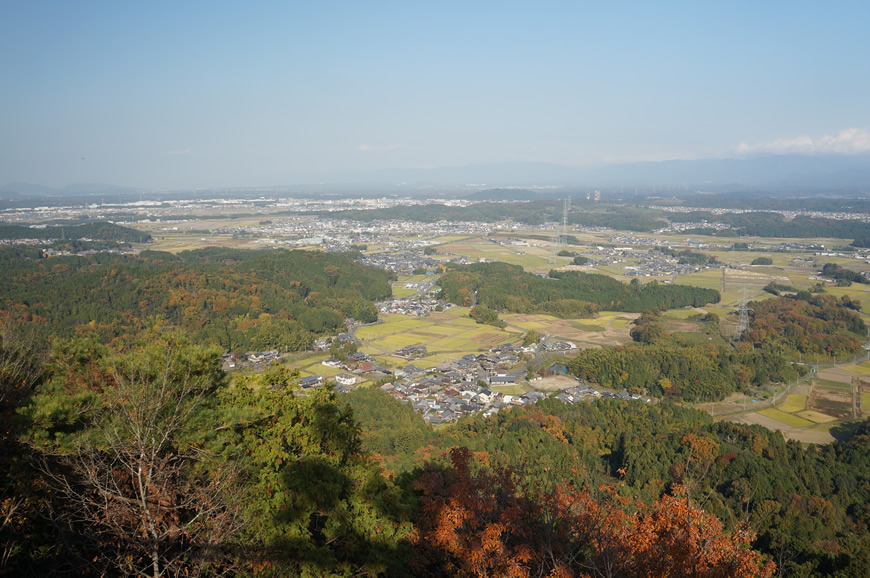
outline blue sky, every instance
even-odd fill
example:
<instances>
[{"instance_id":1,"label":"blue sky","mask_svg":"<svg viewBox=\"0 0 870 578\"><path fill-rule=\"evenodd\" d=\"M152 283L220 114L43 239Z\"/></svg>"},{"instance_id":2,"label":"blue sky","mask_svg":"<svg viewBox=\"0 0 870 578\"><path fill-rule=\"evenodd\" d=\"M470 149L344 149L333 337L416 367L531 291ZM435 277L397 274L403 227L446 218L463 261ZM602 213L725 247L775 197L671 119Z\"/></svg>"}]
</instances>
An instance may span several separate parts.
<instances>
[{"instance_id":1,"label":"blue sky","mask_svg":"<svg viewBox=\"0 0 870 578\"><path fill-rule=\"evenodd\" d=\"M104 182L157 188L292 184L320 180L339 180L352 173L390 168L431 167L522 161L585 165L640 160L686 159L789 152L850 154L870 152L870 3L866 2L369 2L117 2L5 0L0 27L0 183L20 181L58 186L74 182Z\"/></svg>"}]
</instances>

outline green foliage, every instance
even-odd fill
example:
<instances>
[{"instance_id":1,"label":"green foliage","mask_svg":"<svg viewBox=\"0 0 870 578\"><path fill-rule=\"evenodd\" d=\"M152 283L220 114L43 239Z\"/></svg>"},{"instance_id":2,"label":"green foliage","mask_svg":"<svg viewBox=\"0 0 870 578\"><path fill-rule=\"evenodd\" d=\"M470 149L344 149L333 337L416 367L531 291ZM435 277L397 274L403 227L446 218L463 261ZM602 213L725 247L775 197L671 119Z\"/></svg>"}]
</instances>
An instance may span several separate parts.
<instances>
[{"instance_id":1,"label":"green foliage","mask_svg":"<svg viewBox=\"0 0 870 578\"><path fill-rule=\"evenodd\" d=\"M244 533L269 570L278 574L309 575L338 575L374 574L401 569L403 556L401 542L410 530L408 503L384 477L380 468L361 451L360 430L349 408L337 400L328 387L302 393L294 385L296 376L278 367L261 377L253 377L233 389L223 400L227 413L247 415L244 422L232 421L225 425L236 430L239 451L247 462L250 481L246 494L248 520Z\"/></svg>"},{"instance_id":2,"label":"green foliage","mask_svg":"<svg viewBox=\"0 0 870 578\"><path fill-rule=\"evenodd\" d=\"M663 337L664 333L660 325L660 318L658 312L652 311L645 311L633 322L634 326L630 332L632 339L637 342L646 343L652 343Z\"/></svg>"},{"instance_id":3,"label":"green foliage","mask_svg":"<svg viewBox=\"0 0 870 578\"><path fill-rule=\"evenodd\" d=\"M715 214L707 211L695 211L684 213L672 213L667 216L673 222L696 222L705 220L711 222L731 225L731 229L719 230L711 228L702 228L687 230L685 234L720 236L752 236L785 238L807 238L828 237L844 239L853 239L870 237L870 225L859 220L822 218L799 216L787 221L781 213L756 211L752 212ZM745 208L746 199L741 199L741 208ZM787 210L794 210L793 206Z\"/></svg>"},{"instance_id":4,"label":"green foliage","mask_svg":"<svg viewBox=\"0 0 870 578\"><path fill-rule=\"evenodd\" d=\"M626 285L607 276L573 271L552 271L549 280L526 272L520 267L503 263L486 263L463 266L443 274L439 280L445 300L461 305L471 305L473 293L478 292L478 303L495 310L506 310L519 313L543 312L564 317L577 317L590 316L597 310L625 311L662 310L689 305L698 306L718 302L720 298L718 291L678 285L666 285L655 283Z\"/></svg>"},{"instance_id":5,"label":"green foliage","mask_svg":"<svg viewBox=\"0 0 870 578\"><path fill-rule=\"evenodd\" d=\"M772 259L769 257L756 257L751 263L751 265L772 265L773 263Z\"/></svg>"},{"instance_id":6,"label":"green foliage","mask_svg":"<svg viewBox=\"0 0 870 578\"><path fill-rule=\"evenodd\" d=\"M149 234L130 228L107 222L95 222L77 225L65 226L49 226L42 228L34 228L17 225L0 225L0 239L55 239L78 240L85 239L131 243L132 242L143 243L152 239Z\"/></svg>"},{"instance_id":7,"label":"green foliage","mask_svg":"<svg viewBox=\"0 0 870 578\"><path fill-rule=\"evenodd\" d=\"M576 255L573 260L573 264L579 266L587 264L590 260L588 258L581 255Z\"/></svg>"},{"instance_id":8,"label":"green foliage","mask_svg":"<svg viewBox=\"0 0 870 578\"><path fill-rule=\"evenodd\" d=\"M410 405L401 403L390 395L376 388L359 388L338 398L340 402L345 402L352 409L355 420L361 425L363 450L387 457L398 456L397 460L387 462L394 469L402 470L409 469L413 463L412 457L418 449L428 444L435 437L431 428Z\"/></svg>"},{"instance_id":9,"label":"green foliage","mask_svg":"<svg viewBox=\"0 0 870 578\"><path fill-rule=\"evenodd\" d=\"M763 291L770 293L774 295L780 295L780 292L796 292L797 290L793 286L775 282L776 281L772 281L763 288Z\"/></svg>"},{"instance_id":10,"label":"green foliage","mask_svg":"<svg viewBox=\"0 0 870 578\"><path fill-rule=\"evenodd\" d=\"M866 284L870 283L870 279L859 273L842 267L839 265L832 263L827 263L823 265L822 273L823 275L838 281L845 281Z\"/></svg>"},{"instance_id":11,"label":"green foliage","mask_svg":"<svg viewBox=\"0 0 870 578\"><path fill-rule=\"evenodd\" d=\"M479 305L472 308L469 314L470 317L480 324L484 324L502 328L506 326L505 322L499 319L498 312L481 305Z\"/></svg>"},{"instance_id":12,"label":"green foliage","mask_svg":"<svg viewBox=\"0 0 870 578\"><path fill-rule=\"evenodd\" d=\"M159 317L185 330L196 340L217 344L228 350L272 349L295 350L308 348L315 334L333 333L342 327L347 316L366 323L378 319L374 301L390 296L391 289L385 272L359 265L340 255L299 251L245 251L215 248L172 254L144 250L139 256L99 254L88 257L60 257L42 260L14 249L0 250L0 263L6 274L0 278L0 304L6 308L23 307L29 317L47 323L57 335L71 336L79 326L89 325L105 340L144 328L151 317Z\"/></svg>"},{"instance_id":13,"label":"green foliage","mask_svg":"<svg viewBox=\"0 0 870 578\"><path fill-rule=\"evenodd\" d=\"M540 225L546 222L562 221L563 203L559 200L535 200L521 203L497 203L483 202L464 207L454 207L435 203L426 205L393 207L384 209L339 211L319 214L333 218L341 218L366 221L397 219L426 222L449 221L470 221L495 222L509 219L515 222L533 225ZM608 227L615 229L648 232L666 225L665 214L659 210L623 205L601 203L594 206L587 204L576 204L575 211L568 216L568 223L584 226Z\"/></svg>"}]
</instances>

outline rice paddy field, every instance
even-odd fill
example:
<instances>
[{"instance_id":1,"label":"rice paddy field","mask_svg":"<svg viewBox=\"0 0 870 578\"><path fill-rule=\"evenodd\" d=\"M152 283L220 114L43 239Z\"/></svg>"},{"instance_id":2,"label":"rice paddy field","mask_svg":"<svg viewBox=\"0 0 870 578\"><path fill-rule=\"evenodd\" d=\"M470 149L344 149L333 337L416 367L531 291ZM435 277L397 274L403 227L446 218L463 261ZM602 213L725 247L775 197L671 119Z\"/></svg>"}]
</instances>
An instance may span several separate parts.
<instances>
[{"instance_id":1,"label":"rice paddy field","mask_svg":"<svg viewBox=\"0 0 870 578\"><path fill-rule=\"evenodd\" d=\"M555 265L549 263L550 251L549 243L534 240L530 246L517 246L494 243L485 238L477 237L475 238L466 238L459 241L447 243L438 247L439 254L448 255L460 255L472 260L484 259L488 261L500 261L521 266L527 271L537 273L545 273L553 268L572 263L572 257L558 257Z\"/></svg>"},{"instance_id":2,"label":"rice paddy field","mask_svg":"<svg viewBox=\"0 0 870 578\"><path fill-rule=\"evenodd\" d=\"M634 313L610 312L601 312L595 318L585 319L562 319L548 315L514 314L501 315L501 319L509 324L520 328L525 331L534 330L543 335L548 335L580 343L587 343L597 345L619 345L632 341L629 332L631 322L639 315Z\"/></svg>"},{"instance_id":3,"label":"rice paddy field","mask_svg":"<svg viewBox=\"0 0 870 578\"><path fill-rule=\"evenodd\" d=\"M870 377L870 361L861 364L824 368L820 370L819 376L793 388L792 393L784 397L776 408L767 406L757 411L726 416L720 419L763 425L768 428L782 431L787 438L809 443L827 443L833 440L830 431L832 427L844 420L851 420L853 416L853 401L857 401L856 415L870 414Z\"/></svg>"},{"instance_id":4,"label":"rice paddy field","mask_svg":"<svg viewBox=\"0 0 870 578\"><path fill-rule=\"evenodd\" d=\"M392 357L392 363L405 362L401 358L390 356L395 351L409 345L426 345L429 355L419 360L415 360L413 364L423 367L429 367L450 359L455 359L467 353L475 353L492 348L507 342L518 342L524 331L512 327L500 328L478 324L468 317L469 308L453 307L446 311L432 314L424 318L416 318L399 315L388 315L383 317L380 323L359 328L355 334L365 346L360 350L376 356L388 356Z\"/></svg>"},{"instance_id":5,"label":"rice paddy field","mask_svg":"<svg viewBox=\"0 0 870 578\"><path fill-rule=\"evenodd\" d=\"M794 414L788 413L775 408L769 408L758 412L761 415L765 416L792 427L801 428L814 425L814 422L808 420Z\"/></svg>"}]
</instances>

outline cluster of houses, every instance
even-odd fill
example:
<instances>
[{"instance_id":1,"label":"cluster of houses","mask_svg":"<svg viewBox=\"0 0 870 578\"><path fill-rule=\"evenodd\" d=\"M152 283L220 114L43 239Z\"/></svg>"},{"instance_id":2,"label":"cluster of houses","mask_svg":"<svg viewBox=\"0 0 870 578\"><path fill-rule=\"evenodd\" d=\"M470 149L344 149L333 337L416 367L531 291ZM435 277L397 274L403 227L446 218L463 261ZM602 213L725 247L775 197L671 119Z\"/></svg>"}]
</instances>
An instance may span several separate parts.
<instances>
[{"instance_id":1,"label":"cluster of houses","mask_svg":"<svg viewBox=\"0 0 870 578\"><path fill-rule=\"evenodd\" d=\"M577 348L576 344L569 342L554 340L548 340L541 343L541 348L546 351L567 351L576 350Z\"/></svg>"},{"instance_id":2,"label":"cluster of houses","mask_svg":"<svg viewBox=\"0 0 870 578\"><path fill-rule=\"evenodd\" d=\"M380 388L402 402L412 404L413 408L420 413L425 421L434 425L453 422L468 414L481 413L487 417L496 413L505 408L532 405L551 395L540 391L531 391L518 395L507 394L493 391L480 382L462 381L454 384L446 375L441 377L411 378L400 382L383 384ZM607 398L640 400L646 402L651 400L624 391L616 393L598 391L583 383L564 390L552 396L564 403L573 404L592 399Z\"/></svg>"},{"instance_id":3,"label":"cluster of houses","mask_svg":"<svg viewBox=\"0 0 870 578\"><path fill-rule=\"evenodd\" d=\"M399 273L410 274L415 270L424 269L434 269L439 262L432 258L415 251L403 251L399 252L383 252L370 254L363 257L359 262L364 265L377 267L382 269Z\"/></svg>"},{"instance_id":4,"label":"cluster of houses","mask_svg":"<svg viewBox=\"0 0 870 578\"><path fill-rule=\"evenodd\" d=\"M415 317L424 317L438 310L445 310L451 307L451 305L443 301L432 298L426 298L422 299L395 299L378 303L378 309L380 313L391 314L400 314Z\"/></svg>"}]
</instances>

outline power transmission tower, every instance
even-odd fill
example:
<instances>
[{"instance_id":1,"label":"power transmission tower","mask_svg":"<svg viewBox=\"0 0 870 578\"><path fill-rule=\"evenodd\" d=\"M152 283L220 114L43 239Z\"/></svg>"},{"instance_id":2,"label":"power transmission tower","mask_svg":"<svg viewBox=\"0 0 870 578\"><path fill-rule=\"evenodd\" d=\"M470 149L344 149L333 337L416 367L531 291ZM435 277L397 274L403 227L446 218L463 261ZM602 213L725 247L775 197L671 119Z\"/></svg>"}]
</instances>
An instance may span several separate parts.
<instances>
[{"instance_id":1,"label":"power transmission tower","mask_svg":"<svg viewBox=\"0 0 870 578\"><path fill-rule=\"evenodd\" d=\"M568 215L570 210L571 202L571 197L565 199L563 205L563 212L562 227L560 243L566 245L568 244L567 234L568 230Z\"/></svg>"},{"instance_id":2,"label":"power transmission tower","mask_svg":"<svg viewBox=\"0 0 870 578\"><path fill-rule=\"evenodd\" d=\"M738 321L735 333L735 339L740 339L742 335L749 327L749 312L753 310L747 306L746 287L744 284L743 291L743 295L741 303L738 309Z\"/></svg>"},{"instance_id":3,"label":"power transmission tower","mask_svg":"<svg viewBox=\"0 0 870 578\"><path fill-rule=\"evenodd\" d=\"M556 264L557 260L557 255L567 243L567 224L568 214L570 210L570 198L568 198L563 201L563 213L561 225L557 225L556 230L553 235L549 260L550 265Z\"/></svg>"}]
</instances>

